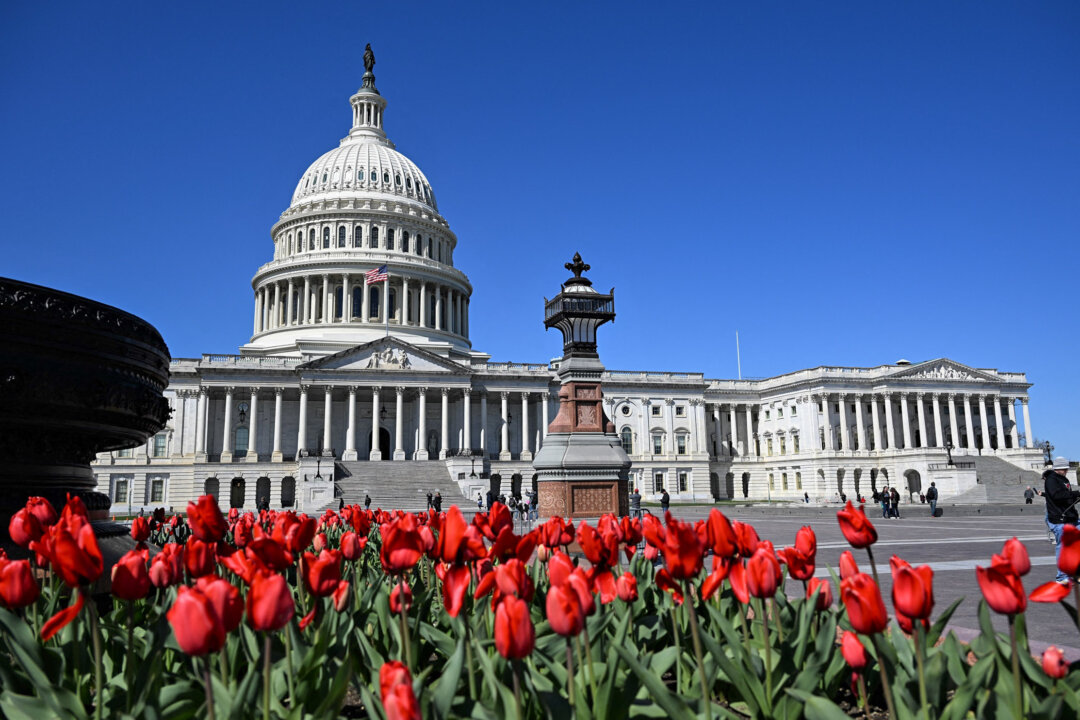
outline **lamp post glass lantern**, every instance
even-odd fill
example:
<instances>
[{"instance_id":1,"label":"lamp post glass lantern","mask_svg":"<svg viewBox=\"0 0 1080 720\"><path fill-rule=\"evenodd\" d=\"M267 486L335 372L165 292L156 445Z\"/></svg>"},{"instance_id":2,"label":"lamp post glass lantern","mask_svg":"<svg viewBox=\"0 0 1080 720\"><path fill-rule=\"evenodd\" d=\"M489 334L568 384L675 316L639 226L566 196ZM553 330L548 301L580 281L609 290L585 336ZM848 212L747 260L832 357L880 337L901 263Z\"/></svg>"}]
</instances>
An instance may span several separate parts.
<instances>
[{"instance_id":1,"label":"lamp post glass lantern","mask_svg":"<svg viewBox=\"0 0 1080 720\"><path fill-rule=\"evenodd\" d=\"M1052 463L1052 453L1055 448L1049 441L1045 441L1042 446L1045 456L1045 463L1048 464Z\"/></svg>"}]
</instances>

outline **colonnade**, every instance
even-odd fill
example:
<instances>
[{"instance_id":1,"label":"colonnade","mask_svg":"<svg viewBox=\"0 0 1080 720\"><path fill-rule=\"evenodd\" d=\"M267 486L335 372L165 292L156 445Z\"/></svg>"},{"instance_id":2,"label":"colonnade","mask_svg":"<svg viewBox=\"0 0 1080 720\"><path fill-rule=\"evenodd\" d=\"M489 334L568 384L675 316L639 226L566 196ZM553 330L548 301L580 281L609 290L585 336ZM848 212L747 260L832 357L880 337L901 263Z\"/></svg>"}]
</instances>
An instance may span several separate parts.
<instances>
[{"instance_id":1,"label":"colonnade","mask_svg":"<svg viewBox=\"0 0 1080 720\"><path fill-rule=\"evenodd\" d=\"M386 322L386 311L390 310L389 324L395 326L415 326L447 331L467 338L469 334L469 295L454 286L393 275L385 282L366 285L364 273L322 273L265 282L255 290L254 334L293 326L355 322L382 324Z\"/></svg>"},{"instance_id":2,"label":"colonnade","mask_svg":"<svg viewBox=\"0 0 1080 720\"><path fill-rule=\"evenodd\" d=\"M347 419L344 450L336 454L345 461L361 459L357 444L358 432L370 432L369 460L383 460L384 454L396 461L442 459L457 451L477 451L486 454L490 435L488 412L489 391L455 387L432 388L422 387L343 386L302 384L291 388L224 387L224 416L221 428L221 462L233 461L237 402L248 402L245 418L249 444L244 461L255 462L265 456L268 448L258 446L258 410L261 394L273 392L274 406L270 461L283 461L283 401L286 390L298 392L296 453L332 450L335 435L333 424L334 393L344 391ZM546 392L524 391L498 391L500 405L498 459L528 461L542 444L549 424L550 397ZM174 430L174 454L183 447L185 434L184 422L188 402L196 403L194 439L196 456L207 456L210 436L210 389L203 387L196 390L182 390L177 393L176 426ZM405 437L406 395L415 400L416 436L414 451L407 458ZM440 403L437 453L429 442L427 404L429 398ZM321 397L321 438L309 436L309 412L312 396ZM518 453L511 454L510 430L513 419L511 400L520 403L519 425L521 445ZM357 413L358 402L368 398L372 409L371 418L362 428ZM452 438L450 432L451 416L458 412L462 436ZM392 447L381 448L380 430L389 432L392 425ZM531 430L530 418L537 404L540 409L540 427ZM478 395L479 422L475 428L473 424L473 395ZM383 412L393 406L393 417L388 422ZM459 407L451 412L451 394Z\"/></svg>"}]
</instances>

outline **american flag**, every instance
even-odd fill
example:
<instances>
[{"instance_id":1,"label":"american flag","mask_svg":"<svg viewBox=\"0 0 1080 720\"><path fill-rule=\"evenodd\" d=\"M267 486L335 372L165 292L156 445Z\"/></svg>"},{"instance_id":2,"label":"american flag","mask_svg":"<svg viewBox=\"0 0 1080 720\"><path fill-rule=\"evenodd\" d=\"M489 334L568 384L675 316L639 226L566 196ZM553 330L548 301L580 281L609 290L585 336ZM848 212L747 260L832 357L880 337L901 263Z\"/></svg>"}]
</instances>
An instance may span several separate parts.
<instances>
[{"instance_id":1,"label":"american flag","mask_svg":"<svg viewBox=\"0 0 1080 720\"><path fill-rule=\"evenodd\" d=\"M385 264L377 268L369 271L365 273L365 284L369 285L389 280L388 279L387 265Z\"/></svg>"}]
</instances>

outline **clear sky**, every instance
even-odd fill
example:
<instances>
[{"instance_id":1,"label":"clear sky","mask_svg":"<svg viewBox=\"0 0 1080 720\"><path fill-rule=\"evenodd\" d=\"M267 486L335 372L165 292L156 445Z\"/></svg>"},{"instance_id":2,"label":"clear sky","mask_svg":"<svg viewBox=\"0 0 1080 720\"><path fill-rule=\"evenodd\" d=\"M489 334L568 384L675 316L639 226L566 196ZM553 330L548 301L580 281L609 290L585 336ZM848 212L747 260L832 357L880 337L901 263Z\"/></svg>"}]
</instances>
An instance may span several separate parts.
<instances>
[{"instance_id":1,"label":"clear sky","mask_svg":"<svg viewBox=\"0 0 1080 720\"><path fill-rule=\"evenodd\" d=\"M471 324L474 346L501 360L543 362L561 353L560 337L542 327L542 303L568 275L561 265L580 250L598 288L616 287L617 322L601 330L601 358L613 369L701 371L711 378L736 376L735 333L740 335L744 376L767 376L824 364L865 366L946 356L968 365L1028 373L1035 434L1080 457L1078 274L1080 255L1080 3L1068 2L383 3L47 3L12 0L0 5L0 207L5 225L0 275L56 287L120 306L156 324L176 357L235 352L252 331L254 270L273 256L270 232L305 168L349 131L349 96L361 85L363 46L372 42L390 138L423 169L459 242L454 261L474 283Z\"/></svg>"}]
</instances>

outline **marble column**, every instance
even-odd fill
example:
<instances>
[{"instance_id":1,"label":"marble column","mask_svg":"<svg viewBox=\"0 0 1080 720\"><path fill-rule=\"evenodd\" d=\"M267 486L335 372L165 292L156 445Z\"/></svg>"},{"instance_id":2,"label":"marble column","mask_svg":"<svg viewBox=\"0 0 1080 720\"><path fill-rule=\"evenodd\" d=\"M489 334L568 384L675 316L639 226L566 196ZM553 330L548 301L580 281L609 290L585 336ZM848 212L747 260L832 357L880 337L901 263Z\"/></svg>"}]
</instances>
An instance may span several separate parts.
<instances>
[{"instance_id":1,"label":"marble column","mask_svg":"<svg viewBox=\"0 0 1080 720\"><path fill-rule=\"evenodd\" d=\"M753 457L757 455L754 439L753 426L753 405L747 404L745 409L746 437L746 456Z\"/></svg>"},{"instance_id":2,"label":"marble column","mask_svg":"<svg viewBox=\"0 0 1080 720\"><path fill-rule=\"evenodd\" d=\"M297 453L298 460L302 451L307 450L307 437L306 433L307 427L308 395L309 386L301 384L300 389L298 430Z\"/></svg>"},{"instance_id":3,"label":"marble column","mask_svg":"<svg viewBox=\"0 0 1080 720\"><path fill-rule=\"evenodd\" d=\"M481 401L480 422L481 420L480 431L480 446L484 457L487 457L488 451L487 443L488 437L488 419L487 396L487 392L483 391L480 395Z\"/></svg>"},{"instance_id":4,"label":"marble column","mask_svg":"<svg viewBox=\"0 0 1080 720\"><path fill-rule=\"evenodd\" d=\"M1010 432L1012 440L1012 446L1014 449L1019 448L1019 434L1015 411L1015 398L1010 397L1006 399L1008 416L1011 424Z\"/></svg>"},{"instance_id":5,"label":"marble column","mask_svg":"<svg viewBox=\"0 0 1080 720\"><path fill-rule=\"evenodd\" d=\"M393 455L393 460L398 461L405 460L406 458L403 442L404 396L405 388L398 386L396 390L395 425L395 447Z\"/></svg>"},{"instance_id":6,"label":"marble column","mask_svg":"<svg viewBox=\"0 0 1080 720\"><path fill-rule=\"evenodd\" d=\"M427 421L426 398L427 388L422 387L418 389L418 441L416 449L414 453L414 460L419 461L425 461L429 459L429 454L427 448Z\"/></svg>"},{"instance_id":7,"label":"marble column","mask_svg":"<svg viewBox=\"0 0 1080 720\"><path fill-rule=\"evenodd\" d=\"M926 415L924 407L924 399L925 393L919 392L915 394L917 407L917 416L919 427L919 441L918 446L922 448L930 447L929 438L927 432Z\"/></svg>"},{"instance_id":8,"label":"marble column","mask_svg":"<svg viewBox=\"0 0 1080 720\"><path fill-rule=\"evenodd\" d=\"M171 455L175 457L182 457L185 426L185 420L188 391L176 391L174 415L175 421L175 426L171 451Z\"/></svg>"},{"instance_id":9,"label":"marble column","mask_svg":"<svg viewBox=\"0 0 1080 720\"><path fill-rule=\"evenodd\" d=\"M342 457L344 461L356 461L359 457L356 449L356 424L357 386L349 386L348 390L347 409L346 447Z\"/></svg>"},{"instance_id":10,"label":"marble column","mask_svg":"<svg viewBox=\"0 0 1080 720\"><path fill-rule=\"evenodd\" d=\"M719 404L713 405L712 413L714 426L713 457L720 457L726 449L728 444L723 440L722 413L722 409Z\"/></svg>"},{"instance_id":11,"label":"marble column","mask_svg":"<svg viewBox=\"0 0 1080 720\"><path fill-rule=\"evenodd\" d=\"M910 416L908 398L908 393L900 392L901 412L901 421L903 425L903 434L904 449L908 449L912 448Z\"/></svg>"},{"instance_id":12,"label":"marble column","mask_svg":"<svg viewBox=\"0 0 1080 720\"><path fill-rule=\"evenodd\" d=\"M879 411L880 397L876 394L871 396L872 406L872 426L874 450L878 451L882 450L881 427Z\"/></svg>"},{"instance_id":13,"label":"marble column","mask_svg":"<svg viewBox=\"0 0 1080 720\"><path fill-rule=\"evenodd\" d=\"M542 437L545 441L548 433L549 419L549 406L550 404L549 391L546 386L541 393L542 430Z\"/></svg>"},{"instance_id":14,"label":"marble column","mask_svg":"<svg viewBox=\"0 0 1080 720\"><path fill-rule=\"evenodd\" d=\"M442 330L443 328L442 310L443 306L443 296L442 287L436 284L435 289L435 321L434 325L436 330Z\"/></svg>"},{"instance_id":15,"label":"marble column","mask_svg":"<svg viewBox=\"0 0 1080 720\"><path fill-rule=\"evenodd\" d=\"M400 305L401 305L401 325L405 326L409 325L410 309L410 293L409 282L407 278L402 278L402 297Z\"/></svg>"},{"instance_id":16,"label":"marble column","mask_svg":"<svg viewBox=\"0 0 1080 720\"><path fill-rule=\"evenodd\" d=\"M1027 397L1022 397L1021 400L1022 410L1022 414L1024 422L1025 432L1025 448L1033 448L1035 440L1031 428L1029 408L1029 402Z\"/></svg>"},{"instance_id":17,"label":"marble column","mask_svg":"<svg viewBox=\"0 0 1080 720\"><path fill-rule=\"evenodd\" d=\"M469 451L470 455L473 447L472 442L471 409L471 388L463 388L463 395L462 409L463 417L463 426L464 448Z\"/></svg>"},{"instance_id":18,"label":"marble column","mask_svg":"<svg viewBox=\"0 0 1080 720\"><path fill-rule=\"evenodd\" d=\"M371 442L371 449L369 455L369 461L382 461L379 438L380 430L380 392L381 388L376 386L372 388L372 419Z\"/></svg>"},{"instance_id":19,"label":"marble column","mask_svg":"<svg viewBox=\"0 0 1080 720\"><path fill-rule=\"evenodd\" d=\"M1001 399L999 395L994 395L989 398L994 405L995 425L996 435L998 450L1004 450L1006 446L1003 419L1001 408Z\"/></svg>"},{"instance_id":20,"label":"marble column","mask_svg":"<svg viewBox=\"0 0 1080 720\"><path fill-rule=\"evenodd\" d=\"M304 293L301 304L301 316L303 324L310 323L311 313L312 313L310 300L311 296L311 285L309 276L304 276Z\"/></svg>"},{"instance_id":21,"label":"marble column","mask_svg":"<svg viewBox=\"0 0 1080 720\"><path fill-rule=\"evenodd\" d=\"M965 420L965 427L967 435L967 441L964 446L969 449L974 449L976 446L973 425L972 409L969 394L963 394L963 405Z\"/></svg>"},{"instance_id":22,"label":"marble column","mask_svg":"<svg viewBox=\"0 0 1080 720\"><path fill-rule=\"evenodd\" d=\"M420 282L418 317L418 323L420 327L427 327L428 315L428 305L426 297L427 282Z\"/></svg>"},{"instance_id":23,"label":"marble column","mask_svg":"<svg viewBox=\"0 0 1080 720\"><path fill-rule=\"evenodd\" d=\"M361 321L365 323L369 322L370 316L370 285L366 282L366 278L365 276L361 298Z\"/></svg>"},{"instance_id":24,"label":"marble column","mask_svg":"<svg viewBox=\"0 0 1080 720\"><path fill-rule=\"evenodd\" d=\"M249 406L250 416L248 442L248 447L245 459L246 462L253 463L258 462L259 458L257 441L258 435L258 429L257 425L258 415L258 388L252 387L250 393L250 401Z\"/></svg>"},{"instance_id":25,"label":"marble column","mask_svg":"<svg viewBox=\"0 0 1080 720\"><path fill-rule=\"evenodd\" d=\"M274 284L273 308L272 317L272 327L276 328L280 326L280 312L281 308L280 299L280 292L281 288L280 283L276 282Z\"/></svg>"},{"instance_id":26,"label":"marble column","mask_svg":"<svg viewBox=\"0 0 1080 720\"><path fill-rule=\"evenodd\" d=\"M261 329L262 301L262 294L261 289L255 291L255 310L254 317L253 334L258 334Z\"/></svg>"},{"instance_id":27,"label":"marble column","mask_svg":"<svg viewBox=\"0 0 1080 720\"><path fill-rule=\"evenodd\" d=\"M932 401L935 435L935 441L934 446L939 447L944 447L945 442L944 437L940 403L940 393L931 393Z\"/></svg>"},{"instance_id":28,"label":"marble column","mask_svg":"<svg viewBox=\"0 0 1080 720\"><path fill-rule=\"evenodd\" d=\"M736 405L733 403L729 405L729 452L731 456L735 456L738 451L737 422Z\"/></svg>"},{"instance_id":29,"label":"marble column","mask_svg":"<svg viewBox=\"0 0 1080 720\"><path fill-rule=\"evenodd\" d=\"M322 276L322 315L321 322L325 324L331 322L330 301L329 285L330 281L328 273Z\"/></svg>"},{"instance_id":30,"label":"marble column","mask_svg":"<svg viewBox=\"0 0 1080 720\"><path fill-rule=\"evenodd\" d=\"M223 463L231 462L233 453L232 432L233 398L234 390L231 386L225 389L225 404L223 430L222 452L220 461Z\"/></svg>"},{"instance_id":31,"label":"marble column","mask_svg":"<svg viewBox=\"0 0 1080 720\"><path fill-rule=\"evenodd\" d=\"M897 447L894 423L892 398L891 393L884 393L884 403L886 426L886 433L889 450L895 450ZM895 477L890 479L895 481Z\"/></svg>"},{"instance_id":32,"label":"marble column","mask_svg":"<svg viewBox=\"0 0 1080 720\"><path fill-rule=\"evenodd\" d=\"M520 458L523 462L532 460L531 441L529 434L529 398L530 394L527 392L521 392L522 411L522 415L520 424L522 439Z\"/></svg>"},{"instance_id":33,"label":"marble column","mask_svg":"<svg viewBox=\"0 0 1080 720\"><path fill-rule=\"evenodd\" d=\"M501 404L501 414L500 443L499 460L503 461L507 461L511 460L511 454L509 448L508 400L509 393L505 391L500 392Z\"/></svg>"},{"instance_id":34,"label":"marble column","mask_svg":"<svg viewBox=\"0 0 1080 720\"><path fill-rule=\"evenodd\" d=\"M821 395L822 409L822 426L824 430L825 445L825 449L830 452L835 451L836 447L834 440L833 430L831 421L829 395Z\"/></svg>"},{"instance_id":35,"label":"marble column","mask_svg":"<svg viewBox=\"0 0 1080 720\"><path fill-rule=\"evenodd\" d=\"M350 275L347 273L342 273L342 322L347 323L351 321L352 315L352 296L350 284Z\"/></svg>"},{"instance_id":36,"label":"marble column","mask_svg":"<svg viewBox=\"0 0 1080 720\"><path fill-rule=\"evenodd\" d=\"M294 285L294 281L291 277L288 281L286 299L286 325L291 326L294 321L293 309Z\"/></svg>"},{"instance_id":37,"label":"marble column","mask_svg":"<svg viewBox=\"0 0 1080 720\"><path fill-rule=\"evenodd\" d=\"M273 444L271 462L282 462L282 420L283 398L284 389L279 387L275 389L275 406L273 438Z\"/></svg>"},{"instance_id":38,"label":"marble column","mask_svg":"<svg viewBox=\"0 0 1080 720\"><path fill-rule=\"evenodd\" d=\"M975 396L979 412L982 449L986 450L990 448L990 437L986 403L988 396L984 394Z\"/></svg>"},{"instance_id":39,"label":"marble column","mask_svg":"<svg viewBox=\"0 0 1080 720\"><path fill-rule=\"evenodd\" d=\"M863 408L863 400L861 395L856 395L856 424L858 448L861 452L867 450L865 426Z\"/></svg>"},{"instance_id":40,"label":"marble column","mask_svg":"<svg viewBox=\"0 0 1080 720\"><path fill-rule=\"evenodd\" d=\"M331 449L331 424L332 402L332 387L326 386L324 396L324 415L323 430L322 447L323 451L327 451Z\"/></svg>"},{"instance_id":41,"label":"marble column","mask_svg":"<svg viewBox=\"0 0 1080 720\"><path fill-rule=\"evenodd\" d=\"M948 393L948 405L950 424L951 441L954 448L960 448L960 437L958 429L958 422L956 404L956 393Z\"/></svg>"},{"instance_id":42,"label":"marble column","mask_svg":"<svg viewBox=\"0 0 1080 720\"><path fill-rule=\"evenodd\" d=\"M840 422L839 449L845 452L851 450L850 435L850 430L848 420L848 396L841 394L839 396Z\"/></svg>"},{"instance_id":43,"label":"marble column","mask_svg":"<svg viewBox=\"0 0 1080 720\"><path fill-rule=\"evenodd\" d=\"M444 459L448 456L449 452L449 388L441 388L441 430L440 453L440 459Z\"/></svg>"}]
</instances>

